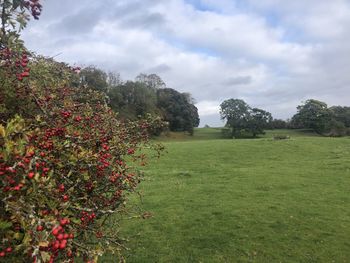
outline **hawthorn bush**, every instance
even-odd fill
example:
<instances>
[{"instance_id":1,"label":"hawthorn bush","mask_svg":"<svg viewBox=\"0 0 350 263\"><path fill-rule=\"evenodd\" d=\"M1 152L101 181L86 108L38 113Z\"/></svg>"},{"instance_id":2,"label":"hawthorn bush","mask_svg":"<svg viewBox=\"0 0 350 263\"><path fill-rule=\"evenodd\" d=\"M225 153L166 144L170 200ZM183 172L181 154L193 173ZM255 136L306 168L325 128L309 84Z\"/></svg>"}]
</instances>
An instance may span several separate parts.
<instances>
[{"instance_id":1,"label":"hawthorn bush","mask_svg":"<svg viewBox=\"0 0 350 263\"><path fill-rule=\"evenodd\" d=\"M141 175L135 167L145 165L146 159L144 148L152 148L158 156L163 146L149 143L149 135L163 125L160 119L149 116L144 119L132 122L121 122L113 111L105 104L105 96L80 84L79 68L72 68L65 64L47 58L34 56L27 51L19 39L18 30L24 26L29 11L37 20L42 8L39 1L0 1L2 12L2 23L0 51L0 115L1 119L0 132L0 261L11 262L73 262L75 258L82 258L87 262L94 262L103 254L107 252L115 254L122 258L123 243L117 229L110 229L105 223L109 217L124 212L128 194L133 193L141 179Z\"/></svg>"}]
</instances>

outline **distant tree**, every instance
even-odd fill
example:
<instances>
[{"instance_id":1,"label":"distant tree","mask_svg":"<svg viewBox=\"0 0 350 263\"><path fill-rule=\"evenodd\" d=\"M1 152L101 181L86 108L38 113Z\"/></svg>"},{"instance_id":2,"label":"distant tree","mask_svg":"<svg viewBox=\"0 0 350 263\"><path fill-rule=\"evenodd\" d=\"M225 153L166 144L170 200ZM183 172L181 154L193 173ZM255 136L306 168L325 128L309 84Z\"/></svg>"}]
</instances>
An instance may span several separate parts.
<instances>
[{"instance_id":1,"label":"distant tree","mask_svg":"<svg viewBox=\"0 0 350 263\"><path fill-rule=\"evenodd\" d=\"M242 131L247 127L247 125L249 117L249 112L250 108L248 104L242 100L240 99L229 99L221 103L220 108L220 115L222 120L226 119L227 123L226 122L226 126L231 128L232 134L233 137L237 137L241 136Z\"/></svg>"},{"instance_id":2,"label":"distant tree","mask_svg":"<svg viewBox=\"0 0 350 263\"><path fill-rule=\"evenodd\" d=\"M191 93L187 92L183 92L182 94L186 99L188 103L192 104L196 104L196 102L194 98L193 98Z\"/></svg>"},{"instance_id":3,"label":"distant tree","mask_svg":"<svg viewBox=\"0 0 350 263\"><path fill-rule=\"evenodd\" d=\"M270 127L268 128L273 129L286 129L288 124L287 123L286 121L279 119L273 119L270 124Z\"/></svg>"},{"instance_id":4,"label":"distant tree","mask_svg":"<svg viewBox=\"0 0 350 263\"><path fill-rule=\"evenodd\" d=\"M264 134L264 129L269 128L269 126L272 120L272 114L268 112L261 109L255 108L254 108L250 110L246 130L254 135L252 136L255 137L259 134Z\"/></svg>"},{"instance_id":5,"label":"distant tree","mask_svg":"<svg viewBox=\"0 0 350 263\"><path fill-rule=\"evenodd\" d=\"M347 135L348 130L342 121L338 121L334 118L332 118L328 123L327 121L325 132L326 130L325 135L333 137L339 137Z\"/></svg>"},{"instance_id":6,"label":"distant tree","mask_svg":"<svg viewBox=\"0 0 350 263\"><path fill-rule=\"evenodd\" d=\"M119 118L131 120L135 120L148 114L157 115L162 115L164 120L168 121L170 130L175 131L187 131L192 135L194 127L198 127L200 121L199 119L198 110L194 104L195 101L190 93L181 93L175 90L166 87L165 83L157 74L139 74L134 81L129 81L123 82L118 73L106 73L102 70L91 66L83 69L81 72L82 79L81 80L82 84L96 90L101 91L107 96L108 103L112 109L118 113Z\"/></svg>"},{"instance_id":7,"label":"distant tree","mask_svg":"<svg viewBox=\"0 0 350 263\"><path fill-rule=\"evenodd\" d=\"M165 83L158 75L154 74L149 74L149 75L142 73L141 73L135 78L136 82L140 82L153 89L162 89L166 88L166 84Z\"/></svg>"},{"instance_id":8,"label":"distant tree","mask_svg":"<svg viewBox=\"0 0 350 263\"><path fill-rule=\"evenodd\" d=\"M230 99L224 101L220 106L220 111L221 119L227 119L226 127L230 128L232 133L232 137L238 137L242 136L242 133L245 132L251 133L255 137L259 134L264 134L264 129L268 128L270 123L272 119L272 114L264 110L256 108L251 108L247 103L240 99Z\"/></svg>"},{"instance_id":9,"label":"distant tree","mask_svg":"<svg viewBox=\"0 0 350 263\"><path fill-rule=\"evenodd\" d=\"M80 73L81 74L82 84L86 85L90 88L106 93L108 88L108 75L104 71L93 66L88 66L90 67L83 68Z\"/></svg>"},{"instance_id":10,"label":"distant tree","mask_svg":"<svg viewBox=\"0 0 350 263\"><path fill-rule=\"evenodd\" d=\"M107 78L108 90L109 90L113 87L117 86L122 84L123 82L119 73L110 72L107 74Z\"/></svg>"},{"instance_id":11,"label":"distant tree","mask_svg":"<svg viewBox=\"0 0 350 263\"><path fill-rule=\"evenodd\" d=\"M193 134L193 128L198 126L199 122L198 109L192 104L188 102L187 96L173 89L168 88L157 90L157 105L162 113L164 120L169 123L169 129L173 131L187 131L191 134Z\"/></svg>"},{"instance_id":12,"label":"distant tree","mask_svg":"<svg viewBox=\"0 0 350 263\"><path fill-rule=\"evenodd\" d=\"M332 116L336 121L343 123L345 127L350 127L350 107L334 106L333 105L330 109Z\"/></svg>"},{"instance_id":13,"label":"distant tree","mask_svg":"<svg viewBox=\"0 0 350 263\"><path fill-rule=\"evenodd\" d=\"M191 126L193 130L194 127L198 127L200 122L199 114L198 113L198 109L195 105L190 103L189 106L189 110L191 117L192 121Z\"/></svg>"},{"instance_id":14,"label":"distant tree","mask_svg":"<svg viewBox=\"0 0 350 263\"><path fill-rule=\"evenodd\" d=\"M292 122L294 126L302 128L306 128L313 129L317 133L321 134L325 132L327 128L327 124L331 121L331 111L327 108L327 104L317 100L311 99L302 104L297 107L298 112L292 118Z\"/></svg>"},{"instance_id":15,"label":"distant tree","mask_svg":"<svg viewBox=\"0 0 350 263\"><path fill-rule=\"evenodd\" d=\"M158 115L159 113L157 106L157 96L155 91L144 84L140 82L127 81L125 83L112 87L108 93L110 100L110 104L113 110L117 111L122 118L129 119L136 119L140 116L145 116L149 113L151 114Z\"/></svg>"}]
</instances>

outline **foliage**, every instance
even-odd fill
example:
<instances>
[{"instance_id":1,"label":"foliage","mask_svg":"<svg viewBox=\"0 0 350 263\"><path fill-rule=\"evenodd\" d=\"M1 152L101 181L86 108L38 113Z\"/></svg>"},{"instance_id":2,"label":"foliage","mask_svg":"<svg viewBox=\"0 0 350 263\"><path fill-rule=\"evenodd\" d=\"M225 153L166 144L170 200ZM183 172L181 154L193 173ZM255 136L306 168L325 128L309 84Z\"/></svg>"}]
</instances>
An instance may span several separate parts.
<instances>
[{"instance_id":1,"label":"foliage","mask_svg":"<svg viewBox=\"0 0 350 263\"><path fill-rule=\"evenodd\" d=\"M158 75L154 74L149 74L149 75L141 73L136 78L136 82L138 82L142 83L148 87L149 88L154 90L167 88L165 83Z\"/></svg>"},{"instance_id":2,"label":"foliage","mask_svg":"<svg viewBox=\"0 0 350 263\"><path fill-rule=\"evenodd\" d=\"M109 101L111 108L118 112L121 118L134 120L141 116L145 116L148 114L159 115L159 111L156 105L157 101L156 92L151 88L140 82L127 81L127 82L118 85L110 88L108 93Z\"/></svg>"},{"instance_id":3,"label":"foliage","mask_svg":"<svg viewBox=\"0 0 350 263\"><path fill-rule=\"evenodd\" d=\"M42 10L42 6L39 0L0 0L0 13L1 25L0 36L0 48L2 49L6 47L9 48L20 47L24 43L18 38L20 37L19 32L24 29L29 19L31 14L34 19L39 19Z\"/></svg>"},{"instance_id":4,"label":"foliage","mask_svg":"<svg viewBox=\"0 0 350 263\"><path fill-rule=\"evenodd\" d=\"M302 104L297 107L298 113L293 116L292 121L298 127L308 128L312 129L316 132L321 134L321 133L325 132L327 124L331 118L331 114L327 107L327 104L317 100L311 99Z\"/></svg>"},{"instance_id":5,"label":"foliage","mask_svg":"<svg viewBox=\"0 0 350 263\"><path fill-rule=\"evenodd\" d=\"M231 137L240 137L245 132L249 132L255 137L259 134L263 134L265 129L269 127L270 122L272 121L272 117L270 113L261 109L255 108L251 108L247 103L240 99L229 99L221 103L220 108L220 114L222 119L226 119L227 123L226 124L227 127L231 128Z\"/></svg>"},{"instance_id":6,"label":"foliage","mask_svg":"<svg viewBox=\"0 0 350 263\"><path fill-rule=\"evenodd\" d=\"M272 117L271 113L268 112L257 108L253 108L252 110L251 108L250 114L247 125L247 130L251 132L255 138L257 134L264 134L264 129L268 128L271 121L272 121Z\"/></svg>"},{"instance_id":7,"label":"foliage","mask_svg":"<svg viewBox=\"0 0 350 263\"><path fill-rule=\"evenodd\" d=\"M311 99L302 104L297 107L298 111L292 118L292 126L296 128L309 128L320 134L336 137L341 136L347 135L349 133L350 123L350 107L335 106L328 108L326 103Z\"/></svg>"},{"instance_id":8,"label":"foliage","mask_svg":"<svg viewBox=\"0 0 350 263\"><path fill-rule=\"evenodd\" d=\"M171 131L187 131L191 134L193 134L193 128L198 127L199 123L199 119L198 110L193 104L189 102L188 98L188 94L183 94L173 89L169 88L163 89L157 89L157 105L161 112L164 117L164 120L169 123L169 127Z\"/></svg>"},{"instance_id":9,"label":"foliage","mask_svg":"<svg viewBox=\"0 0 350 263\"><path fill-rule=\"evenodd\" d=\"M286 129L288 125L289 124L285 121L280 119L273 119L270 123L269 128L272 129Z\"/></svg>"},{"instance_id":10,"label":"foliage","mask_svg":"<svg viewBox=\"0 0 350 263\"><path fill-rule=\"evenodd\" d=\"M94 89L103 92L107 92L108 86L108 81L107 83L108 76L105 72L92 66L90 66L81 70L81 71L80 75L82 80L82 84L87 86L91 89Z\"/></svg>"},{"instance_id":11,"label":"foliage","mask_svg":"<svg viewBox=\"0 0 350 263\"><path fill-rule=\"evenodd\" d=\"M333 106L329 108L332 114L332 115L335 120L344 124L344 126L349 128L350 126L350 107L334 106Z\"/></svg>"},{"instance_id":12,"label":"foliage","mask_svg":"<svg viewBox=\"0 0 350 263\"><path fill-rule=\"evenodd\" d=\"M82 83L87 86L98 90L104 92L112 109L118 113L119 118L126 120L135 120L148 114L162 117L162 119L168 122L171 131L186 131L193 135L193 128L199 126L199 120L198 109L194 106L195 102L190 93L181 93L175 90L166 87L165 83L157 74L139 74L134 81L121 81L120 76L112 73L106 73L102 70L91 66L81 70ZM163 130L157 130L156 135L160 134Z\"/></svg>"},{"instance_id":13,"label":"foliage","mask_svg":"<svg viewBox=\"0 0 350 263\"><path fill-rule=\"evenodd\" d=\"M1 100L0 153L0 257L6 257L6 262L73 262L75 257L81 257L89 263L108 251L120 256L124 245L118 229L111 229L104 224L111 215L126 213L125 206L129 194L134 192L142 177L135 166L146 165L146 157L142 148L149 147L159 154L161 146L149 143L149 135L164 124L160 119L149 117L132 122L122 122L106 103L104 94L80 83L79 70L43 57L34 57L21 45L8 45L3 37L1 42L0 59L0 76L3 81L0 87ZM13 7L6 6L11 2L2 1L0 7L8 13L9 20L17 12L14 4L19 3L18 8L23 11L28 1L13 1ZM30 1L29 7L39 5L38 1ZM34 11L33 15L36 19L38 14Z\"/></svg>"}]
</instances>

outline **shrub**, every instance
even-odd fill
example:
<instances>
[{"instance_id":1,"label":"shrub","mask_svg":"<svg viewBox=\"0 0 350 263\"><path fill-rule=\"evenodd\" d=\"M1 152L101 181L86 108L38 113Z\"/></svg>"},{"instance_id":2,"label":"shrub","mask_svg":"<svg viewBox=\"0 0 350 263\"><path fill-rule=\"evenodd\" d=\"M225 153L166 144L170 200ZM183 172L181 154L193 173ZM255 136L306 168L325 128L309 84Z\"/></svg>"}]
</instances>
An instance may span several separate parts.
<instances>
[{"instance_id":1,"label":"shrub","mask_svg":"<svg viewBox=\"0 0 350 263\"><path fill-rule=\"evenodd\" d=\"M90 262L106 252L114 253L120 256L123 248L122 240L117 229L110 229L104 224L109 216L124 212L128 195L134 192L142 176L134 166L145 165L147 159L142 148L151 147L158 156L162 146L149 144L149 135L163 125L160 119L149 116L145 119L129 122L120 121L115 113L106 105L103 94L80 85L76 68L41 57L33 57L15 38L9 38L3 34L1 38L0 61L0 76L3 81L0 87L1 108L0 143L0 257L6 257L6 262L73 262L76 256ZM23 12L32 6L37 6L39 1L15 1ZM34 7L33 15L36 19L39 14ZM12 6L9 12L17 9ZM13 1L5 1L7 5Z\"/></svg>"}]
</instances>

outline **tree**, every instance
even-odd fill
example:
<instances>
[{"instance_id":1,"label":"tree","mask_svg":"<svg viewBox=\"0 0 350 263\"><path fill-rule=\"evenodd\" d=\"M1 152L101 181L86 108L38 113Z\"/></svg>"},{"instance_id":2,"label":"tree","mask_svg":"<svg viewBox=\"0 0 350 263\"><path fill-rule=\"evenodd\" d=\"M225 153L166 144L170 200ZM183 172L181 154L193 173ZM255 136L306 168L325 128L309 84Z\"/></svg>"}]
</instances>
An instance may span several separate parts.
<instances>
[{"instance_id":1,"label":"tree","mask_svg":"<svg viewBox=\"0 0 350 263\"><path fill-rule=\"evenodd\" d=\"M157 105L161 112L165 121L169 122L169 127L171 131L187 131L191 134L193 134L193 128L198 126L199 122L198 109L193 104L189 103L187 95L185 95L173 89L169 88L163 89L157 89Z\"/></svg>"},{"instance_id":2,"label":"tree","mask_svg":"<svg viewBox=\"0 0 350 263\"><path fill-rule=\"evenodd\" d=\"M333 118L337 121L343 123L345 127L350 127L350 107L334 106L333 106L329 108L331 112Z\"/></svg>"},{"instance_id":3,"label":"tree","mask_svg":"<svg viewBox=\"0 0 350 263\"><path fill-rule=\"evenodd\" d=\"M283 120L279 119L273 119L270 124L270 127L268 128L275 129L286 129L287 127L287 122Z\"/></svg>"},{"instance_id":4,"label":"tree","mask_svg":"<svg viewBox=\"0 0 350 263\"><path fill-rule=\"evenodd\" d=\"M136 82L140 82L145 84L147 86L155 90L159 89L163 89L166 88L166 85L164 81L156 74L149 74L149 75L142 73L140 73L136 78Z\"/></svg>"},{"instance_id":5,"label":"tree","mask_svg":"<svg viewBox=\"0 0 350 263\"><path fill-rule=\"evenodd\" d=\"M292 118L292 122L294 126L306 128L314 130L317 133L321 134L325 132L327 128L327 123L329 123L331 119L331 111L327 108L327 104L323 102L313 99L309 99L303 104L297 107L298 112Z\"/></svg>"},{"instance_id":6,"label":"tree","mask_svg":"<svg viewBox=\"0 0 350 263\"><path fill-rule=\"evenodd\" d=\"M1 0L0 3L0 17L1 21L0 30L0 49L11 47L18 46L16 47L23 46L23 42L20 38L20 31L25 28L30 18L30 15L37 20L41 14L42 10L42 6L39 0L35 0L31 1L27 0Z\"/></svg>"},{"instance_id":7,"label":"tree","mask_svg":"<svg viewBox=\"0 0 350 263\"><path fill-rule=\"evenodd\" d=\"M112 88L116 86L121 85L123 82L119 73L111 72L110 71L107 75L107 81L108 87L108 91Z\"/></svg>"},{"instance_id":8,"label":"tree","mask_svg":"<svg viewBox=\"0 0 350 263\"><path fill-rule=\"evenodd\" d=\"M119 113L122 118L134 120L141 116L145 116L148 114L159 115L159 112L157 108L157 96L155 90L147 86L143 83L139 82L128 81L124 83L113 87L112 86L108 93L107 93L110 100L110 104L113 110Z\"/></svg>"},{"instance_id":9,"label":"tree","mask_svg":"<svg viewBox=\"0 0 350 263\"><path fill-rule=\"evenodd\" d=\"M220 107L220 111L221 119L226 119L226 126L230 127L232 132L232 136L235 137L239 137L244 129L247 127L248 120L250 116L249 112L250 108L248 104L242 100L240 99L229 99L221 103Z\"/></svg>"},{"instance_id":10,"label":"tree","mask_svg":"<svg viewBox=\"0 0 350 263\"><path fill-rule=\"evenodd\" d=\"M245 132L251 133L255 138L257 134L262 134L265 132L263 130L269 127L272 117L270 113L261 109L255 108L251 108L247 103L240 99L230 99L224 101L220 106L220 114L222 119L226 119L227 123L226 124L227 127L231 128L231 133L233 137L238 137L242 136L242 133Z\"/></svg>"},{"instance_id":11,"label":"tree","mask_svg":"<svg viewBox=\"0 0 350 263\"><path fill-rule=\"evenodd\" d=\"M109 77L108 79L108 74L104 72L104 71L93 66L89 66L81 70L80 74L82 81L82 85L86 85L90 88L106 93L108 89L108 83ZM113 81L116 79L111 79L109 80Z\"/></svg>"},{"instance_id":12,"label":"tree","mask_svg":"<svg viewBox=\"0 0 350 263\"><path fill-rule=\"evenodd\" d=\"M261 109L256 108L252 108L250 112L250 116L249 116L247 125L246 130L252 133L254 138L255 136L259 134L264 134L264 129L269 128L269 126L272 120L272 114L268 112Z\"/></svg>"}]
</instances>

